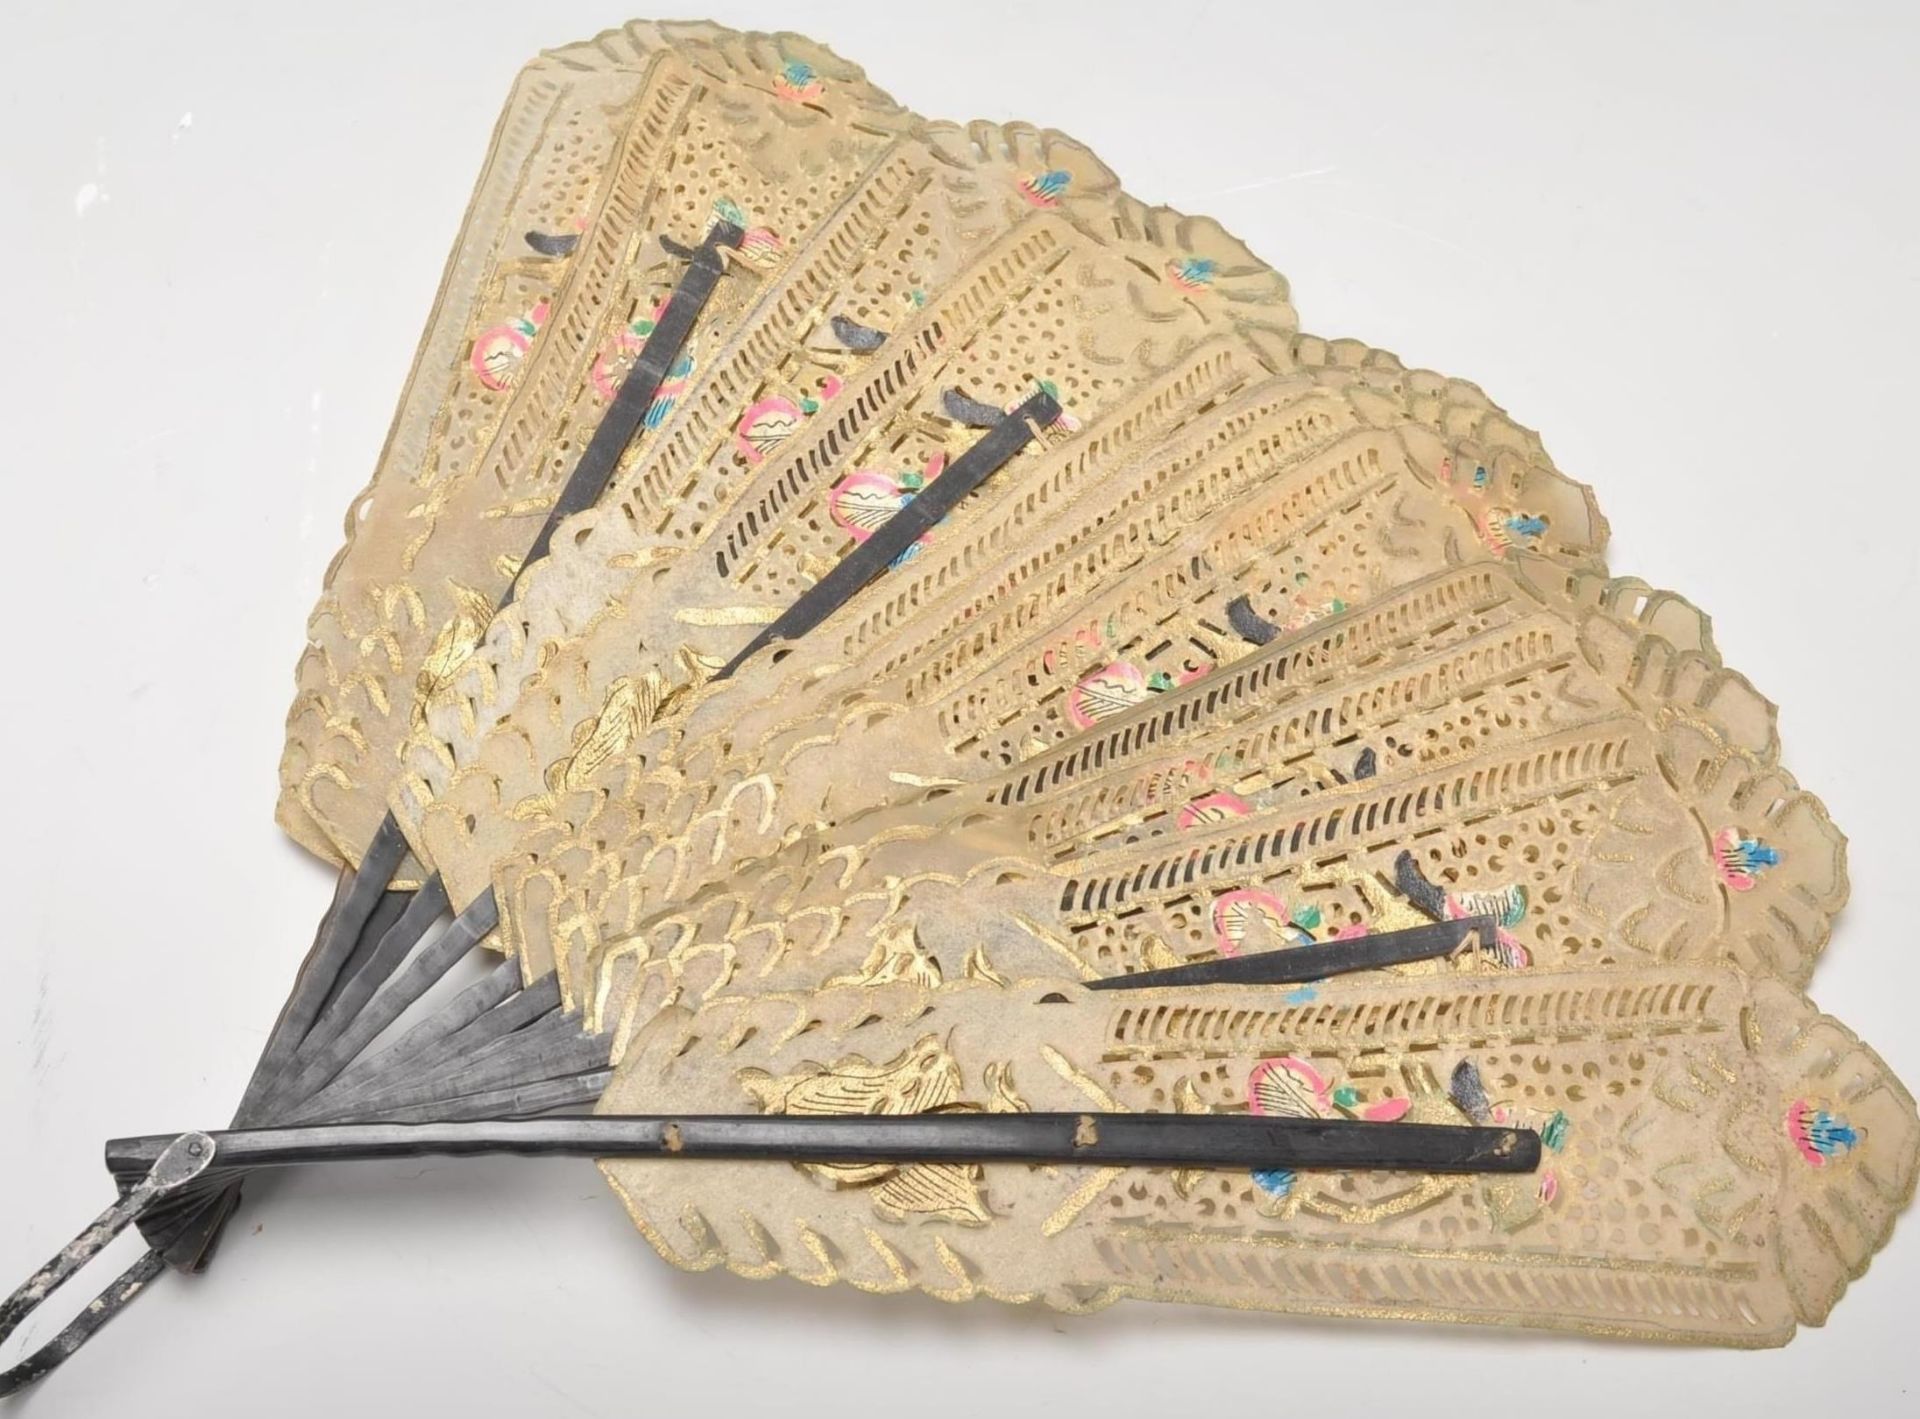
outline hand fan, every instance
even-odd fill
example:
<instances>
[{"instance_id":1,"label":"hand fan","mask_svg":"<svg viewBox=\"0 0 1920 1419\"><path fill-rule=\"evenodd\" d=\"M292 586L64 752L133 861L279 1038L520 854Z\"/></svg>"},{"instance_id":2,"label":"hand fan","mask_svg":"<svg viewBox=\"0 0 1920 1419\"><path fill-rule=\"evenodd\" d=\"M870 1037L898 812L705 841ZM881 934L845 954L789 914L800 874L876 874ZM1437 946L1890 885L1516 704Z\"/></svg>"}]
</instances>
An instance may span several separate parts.
<instances>
[{"instance_id":1,"label":"hand fan","mask_svg":"<svg viewBox=\"0 0 1920 1419\"><path fill-rule=\"evenodd\" d=\"M647 1235L682 1259L766 1271L779 1232L819 1279L1088 1305L1130 1294L1774 1344L1828 1309L1912 1189L1913 1103L1871 1055L1793 995L1845 893L1842 840L1778 764L1770 706L1717 660L1703 618L1681 599L1607 576L1594 501L1474 387L1297 330L1285 282L1215 224L1134 202L1086 150L1051 131L922 121L808 40L642 24L536 60L510 97L388 442L312 620L282 766L281 822L349 869L229 1130L114 1141L120 1200L0 1309L1 1339L127 1224L154 1248L50 1344L0 1377L4 1394L57 1365L165 1266L203 1266L249 1170L315 1159L512 1150L628 1159L612 1170ZM1590 1235L1655 1187L1696 1225ZM466 989L425 1000L482 940L513 954ZM713 1224L696 1204L707 1188L772 1221ZM1710 1144L1670 1112L1715 1118Z\"/></svg>"},{"instance_id":2,"label":"hand fan","mask_svg":"<svg viewBox=\"0 0 1920 1419\"><path fill-rule=\"evenodd\" d=\"M328 577L290 726L281 818L299 838L359 866L339 895L235 1118L240 1125L293 1116L467 1120L591 1098L606 1051L553 1011L553 999L496 972L378 1054L379 1066L359 1058L490 926L486 903L419 950L447 898L437 878L411 896L402 838L379 814L385 752L470 654L482 621L551 550L560 525L615 485L623 513L697 536L712 510L675 478L724 452L727 478L758 465L885 343L868 320L885 304L935 309L918 327L929 354L953 331L1004 316L945 298L943 285L964 267L975 304L999 300L993 285L1010 271L1059 267L1057 249L1082 238L1063 222L1089 203L1108 222L1112 182L1083 149L1032 130L922 126L806 41L730 35L709 26L637 27L536 63L509 104L380 470L349 516L349 546ZM5 1318L10 1327L109 1233L135 1216L156 1249L40 1358L9 1375L18 1384L68 1353L167 1261L201 1266L236 1198L245 1156L230 1135L218 1145L227 1166L211 1170L212 1141L171 1146L115 1209L18 1297ZM958 496L1033 438L1033 418L1072 427L1050 389L1015 400L1021 420L948 389L944 406L956 427L995 425L921 509ZM1229 297L1272 307L1274 329L1291 329L1282 282L1249 259L1220 275ZM661 445L644 482L622 475L621 458L643 430ZM891 390L883 370L847 400L854 422L876 413ZM829 292L854 303L827 323L838 345L825 353L806 346ZM999 236L1038 213L1047 228L1009 246ZM1210 278L1216 259L1190 251L1186 279ZM749 400L717 439L713 411ZM750 222L747 209L776 215L782 230ZM982 269L972 253L984 243L1001 259ZM1234 1151L1221 1129L1200 1150ZM921 238L894 248L883 240L899 229ZM1489 1167L1525 1161L1506 1145ZM1124 206L1151 228L1166 216ZM1379 1160L1377 1138L1353 1156Z\"/></svg>"}]
</instances>

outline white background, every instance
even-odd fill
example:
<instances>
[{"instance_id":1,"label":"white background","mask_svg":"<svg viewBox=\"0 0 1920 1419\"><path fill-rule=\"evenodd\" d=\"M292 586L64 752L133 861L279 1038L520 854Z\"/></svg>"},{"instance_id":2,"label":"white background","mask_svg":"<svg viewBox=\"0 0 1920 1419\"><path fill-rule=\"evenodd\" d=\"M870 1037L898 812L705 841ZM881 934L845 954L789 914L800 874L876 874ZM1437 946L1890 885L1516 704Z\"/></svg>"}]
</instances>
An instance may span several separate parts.
<instances>
[{"instance_id":1,"label":"white background","mask_svg":"<svg viewBox=\"0 0 1920 1419\"><path fill-rule=\"evenodd\" d=\"M713 4L724 23L810 32L924 114L1048 122L1090 143L1141 197L1216 215L1292 278L1303 323L1479 382L1598 492L1615 528L1614 566L1689 593L1713 611L1724 655L1779 701L1788 762L1852 834L1855 895L1813 989L1916 1084L1916 830L1914 328L1920 320L1920 25L1911 6L1000 4L789 4ZM523 59L629 17L615 4L124 6L0 3L0 628L0 1287L10 1286L106 1201L102 1138L225 1120L331 885L270 823L281 723L308 604L378 448L499 104ZM1914 1384L1920 1218L1911 1219L1828 1324L1777 1353L1731 1354L1128 1306L1088 1319L681 1275L657 1261L585 1162L317 1169L257 1189L209 1275L167 1279L15 1413L42 1416L843 1414L1297 1414L1889 1413Z\"/></svg>"}]
</instances>

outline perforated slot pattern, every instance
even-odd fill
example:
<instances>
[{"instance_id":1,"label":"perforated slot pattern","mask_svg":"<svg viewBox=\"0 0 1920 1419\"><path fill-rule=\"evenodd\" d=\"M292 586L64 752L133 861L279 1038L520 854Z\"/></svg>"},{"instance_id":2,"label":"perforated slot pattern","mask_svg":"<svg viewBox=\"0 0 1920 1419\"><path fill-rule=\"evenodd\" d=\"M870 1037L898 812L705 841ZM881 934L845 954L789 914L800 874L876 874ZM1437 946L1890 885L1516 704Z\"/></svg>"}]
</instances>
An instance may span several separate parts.
<instances>
[{"instance_id":1,"label":"perforated slot pattern","mask_svg":"<svg viewBox=\"0 0 1920 1419\"><path fill-rule=\"evenodd\" d=\"M779 524L799 500L816 498L844 471L899 403L924 389L932 374L1010 303L1018 300L1065 254L1062 236L1054 227L1042 225L1020 232L1004 252L925 312L894 351L894 340L883 346L881 359L795 439L804 445L792 455L782 455L777 469L754 502L730 522L714 553L720 576L738 579L752 570L746 561L768 528ZM802 580L791 588L797 594L806 584Z\"/></svg>"},{"instance_id":2,"label":"perforated slot pattern","mask_svg":"<svg viewBox=\"0 0 1920 1419\"><path fill-rule=\"evenodd\" d=\"M978 614L982 606L1011 593L1019 584L1122 511L1138 494L1115 506L1102 501L1095 512L1068 505L1139 447L1203 412L1216 394L1237 372L1236 350L1216 346L1160 384L1117 417L1076 439L1050 458L1048 471L1016 485L964 533L957 529L888 579L889 595L848 628L840 641L843 656L859 655L923 610L939 607L939 618L915 629L914 642L879 662L877 674L883 678ZM1050 528L1063 517L1071 521L1052 543L1009 570L991 590L948 605L944 593L1035 532L1034 523L1045 517Z\"/></svg>"},{"instance_id":3,"label":"perforated slot pattern","mask_svg":"<svg viewBox=\"0 0 1920 1419\"><path fill-rule=\"evenodd\" d=\"M1035 759L992 796L1001 804L1021 803L1104 766L1118 764L1220 714L1240 714L1272 698L1281 688L1356 662L1458 617L1485 612L1513 596L1512 584L1504 572L1493 566L1474 566L1443 574L1404 596L1333 621L1324 630L1281 641L1200 682L1175 689L1109 727L1101 727Z\"/></svg>"},{"instance_id":4,"label":"perforated slot pattern","mask_svg":"<svg viewBox=\"0 0 1920 1419\"><path fill-rule=\"evenodd\" d=\"M1207 1048L1261 1054L1324 1046L1354 1052L1387 1047L1439 1033L1462 1036L1476 1044L1497 1040L1551 1041L1591 1038L1619 1030L1720 1029L1711 1009L1717 988L1710 982L1681 978L1618 982L1597 976L1590 984L1535 990L1519 980L1498 990L1446 988L1414 990L1394 1000L1335 1001L1257 1008L1229 1008L1161 1002L1143 1008L1125 1007L1116 1011L1108 1031L1109 1058L1127 1058Z\"/></svg>"},{"instance_id":5,"label":"perforated slot pattern","mask_svg":"<svg viewBox=\"0 0 1920 1419\"><path fill-rule=\"evenodd\" d=\"M970 752L996 768L1012 765L1071 733L1063 702L1076 680L1108 661L1126 661L1142 672L1165 671L1177 680L1244 655L1252 648L1226 626L1224 609L1234 589L1252 588L1260 615L1284 619L1292 608L1272 588L1300 581L1317 584L1325 568L1334 566L1353 601L1363 600L1372 559L1367 544L1371 524L1391 517L1390 488L1382 491L1380 449L1370 440L1359 449L1318 459L1305 487L1276 490L1230 510L1199 544L1189 542L1142 564L1142 549L1131 537L1116 535L1055 579L1061 595L1110 584L1114 589L1085 603L1071 629L1025 640L1018 660L943 704L938 722L957 752ZM971 639L984 641L984 628Z\"/></svg>"},{"instance_id":6,"label":"perforated slot pattern","mask_svg":"<svg viewBox=\"0 0 1920 1419\"><path fill-rule=\"evenodd\" d=\"M1551 676L1567 668L1554 627L1533 623L1412 671L1352 684L1302 708L1266 715L1235 737L1215 742L1214 759L1245 766L1237 791L1245 794L1285 774L1288 767L1326 744L1343 742L1360 728L1375 735L1395 729L1417 709L1445 705L1465 686L1474 690L1473 706L1483 703L1479 689L1496 678L1538 668ZM1183 760L1161 757L1125 774L1116 771L1140 750L1127 748L1128 735L1110 736L1109 773L1047 805L1028 820L1027 842L1039 851L1082 840L1104 826L1140 817L1155 823L1184 804L1168 791ZM1158 715L1131 728L1152 726L1173 743L1200 732L1222 705L1211 696L1184 702L1201 713ZM1082 749L1058 760L1034 782L1038 790L1052 789L1074 772L1098 772L1098 750ZM1522 714L1513 713L1507 731L1524 734L1536 726ZM1209 781L1203 765L1187 784L1195 788ZM998 797L1001 803L1013 802L1008 786Z\"/></svg>"},{"instance_id":7,"label":"perforated slot pattern","mask_svg":"<svg viewBox=\"0 0 1920 1419\"><path fill-rule=\"evenodd\" d=\"M1410 849L1428 878L1450 893L1500 888L1517 877L1537 896L1521 938L1540 959L1573 966L1606 964L1620 947L1603 926L1570 912L1562 894L1622 793L1644 772L1647 750L1632 724L1588 730L1562 743L1525 749L1367 794L1349 790L1318 810L1263 812L1168 848L1153 842L1101 855L1114 866L1101 870L1095 857L1063 885L1057 904L1081 958L1103 973L1135 968L1161 948L1181 958L1209 958L1223 949L1216 903L1220 893L1246 888L1276 895L1291 908L1314 907L1325 926L1367 925L1378 894L1357 891L1356 879L1393 882L1397 855Z\"/></svg>"},{"instance_id":8,"label":"perforated slot pattern","mask_svg":"<svg viewBox=\"0 0 1920 1419\"><path fill-rule=\"evenodd\" d=\"M895 212L885 230L874 238L869 258L855 264L833 294L833 311L867 327L891 334L916 309L915 298L941 286L965 260L967 252L948 238L949 214L978 200L972 193L978 182L965 173L948 173L931 189L923 184L915 188L912 200Z\"/></svg>"},{"instance_id":9,"label":"perforated slot pattern","mask_svg":"<svg viewBox=\"0 0 1920 1419\"><path fill-rule=\"evenodd\" d=\"M1417 837L1429 819L1459 816L1463 811L1547 796L1586 780L1622 773L1635 740L1624 730L1493 758L1426 784L1397 786L1376 796L1306 815L1276 828L1211 835L1190 848L1144 862L1127 874L1070 879L1062 895L1062 909L1083 912L1118 908L1136 899L1274 864L1272 870L1304 853L1391 844Z\"/></svg>"},{"instance_id":10,"label":"perforated slot pattern","mask_svg":"<svg viewBox=\"0 0 1920 1419\"><path fill-rule=\"evenodd\" d=\"M665 436L654 444L638 470L635 491L621 502L629 517L642 526L655 521L644 511L675 507L694 495L700 480L697 472L720 454L742 412L764 393L769 372L783 367L792 343L810 330L840 281L870 258L872 244L925 185L926 179L916 172L910 153L894 152L884 159L842 212L835 215L808 250L807 259L791 265L725 352ZM699 529L697 519L691 528L675 522L668 528L682 538ZM744 460L729 460L736 477L744 473Z\"/></svg>"},{"instance_id":11,"label":"perforated slot pattern","mask_svg":"<svg viewBox=\"0 0 1920 1419\"><path fill-rule=\"evenodd\" d=\"M957 602L925 639L950 647L903 682L902 697L916 704L937 698L952 682L975 672L1004 652L1017 637L1049 621L1055 608L1083 594L1122 565L1242 492L1275 465L1331 435L1337 424L1325 411L1311 408L1276 426L1237 417L1129 484L1128 494L1087 524L1072 524L1016 566L992 590ZM882 664L882 674L894 674L911 659L904 651ZM1140 504L1156 498L1152 506L1140 511Z\"/></svg>"},{"instance_id":12,"label":"perforated slot pattern","mask_svg":"<svg viewBox=\"0 0 1920 1419\"><path fill-rule=\"evenodd\" d=\"M610 311L624 316L627 307L615 304L625 287L628 254L627 237L654 195L663 153L697 91L683 80L663 86L627 137L601 207L572 258L574 270L567 295L543 336L575 356L564 362L536 361L533 374L519 386L516 400L483 464L482 474L509 486L522 482L555 490L573 464L571 459L554 460L546 446L548 432L563 416L579 389L583 367L598 352Z\"/></svg>"}]
</instances>

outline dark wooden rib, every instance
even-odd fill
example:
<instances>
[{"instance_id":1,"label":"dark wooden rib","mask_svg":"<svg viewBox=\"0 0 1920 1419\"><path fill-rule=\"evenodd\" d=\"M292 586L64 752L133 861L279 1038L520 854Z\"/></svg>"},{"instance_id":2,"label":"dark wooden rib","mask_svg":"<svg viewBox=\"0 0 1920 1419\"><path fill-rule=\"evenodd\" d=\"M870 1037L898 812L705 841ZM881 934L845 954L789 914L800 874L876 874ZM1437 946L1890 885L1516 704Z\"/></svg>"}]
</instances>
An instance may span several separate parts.
<instances>
[{"instance_id":1,"label":"dark wooden rib","mask_svg":"<svg viewBox=\"0 0 1920 1419\"><path fill-rule=\"evenodd\" d=\"M1495 929L1493 918L1481 916L1427 924L1345 940L1263 950L1249 955L1223 958L1174 967L1085 981L1087 989L1111 991L1221 984L1283 984L1311 982L1339 975L1450 955L1463 949L1470 938L1492 941Z\"/></svg>"},{"instance_id":2,"label":"dark wooden rib","mask_svg":"<svg viewBox=\"0 0 1920 1419\"><path fill-rule=\"evenodd\" d=\"M750 1115L617 1115L467 1123L357 1124L213 1133L216 1168L256 1168L334 1161L489 1154L838 1162L945 1162L1094 1163L1112 1166L1400 1170L1434 1173L1530 1173L1540 1164L1540 1138L1531 1130L1479 1126L1157 1113L1050 1113L838 1116ZM178 1134L114 1140L107 1145L108 1166L121 1173L159 1156Z\"/></svg>"}]
</instances>

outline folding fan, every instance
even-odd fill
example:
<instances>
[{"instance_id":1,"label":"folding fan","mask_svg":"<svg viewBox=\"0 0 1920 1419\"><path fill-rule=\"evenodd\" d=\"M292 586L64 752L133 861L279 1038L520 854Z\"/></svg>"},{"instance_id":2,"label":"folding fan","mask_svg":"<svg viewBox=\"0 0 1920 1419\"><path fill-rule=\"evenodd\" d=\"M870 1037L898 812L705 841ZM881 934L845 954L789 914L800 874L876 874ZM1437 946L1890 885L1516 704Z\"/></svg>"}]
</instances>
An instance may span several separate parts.
<instances>
[{"instance_id":1,"label":"folding fan","mask_svg":"<svg viewBox=\"0 0 1920 1419\"><path fill-rule=\"evenodd\" d=\"M1775 1344L1825 1315L1913 1191L1914 1101L1869 1051L1798 996L1846 894L1844 840L1780 763L1771 705L1721 659L1688 601L1609 574L1595 501L1475 387L1298 330L1285 281L1215 223L1138 203L1087 150L1050 130L921 120L809 40L640 23L535 61L510 96L388 440L311 621L282 763L281 824L346 871L229 1130L117 1140L107 1150L121 1199L0 1310L1 1339L127 1224L153 1249L67 1329L0 1379L5 1394L53 1368L165 1267L204 1267L250 1170L310 1160L502 1150L599 1156L646 1237L678 1264L1086 1308L1131 1295L1300 1312L1505 1322L1732 1344ZM507 955L461 990L440 987L481 946Z\"/></svg>"}]
</instances>

